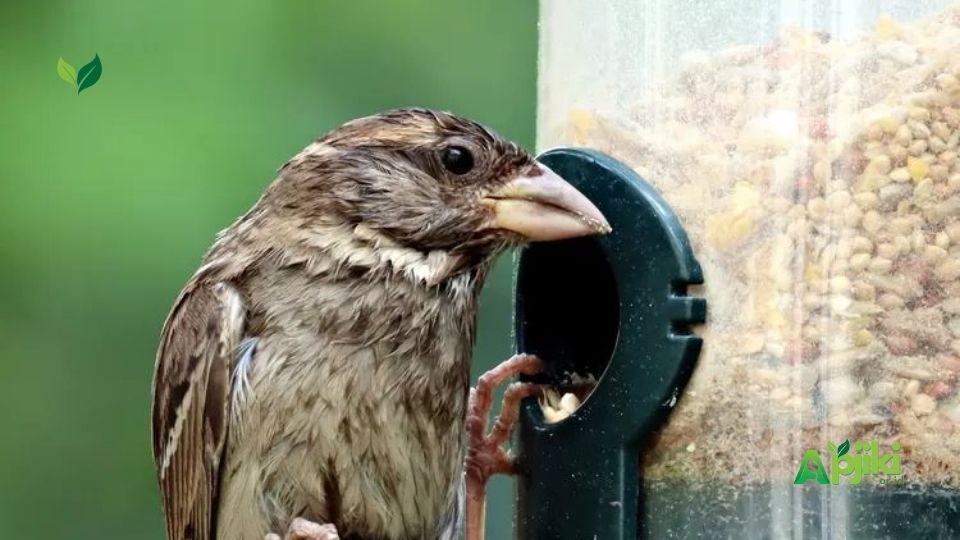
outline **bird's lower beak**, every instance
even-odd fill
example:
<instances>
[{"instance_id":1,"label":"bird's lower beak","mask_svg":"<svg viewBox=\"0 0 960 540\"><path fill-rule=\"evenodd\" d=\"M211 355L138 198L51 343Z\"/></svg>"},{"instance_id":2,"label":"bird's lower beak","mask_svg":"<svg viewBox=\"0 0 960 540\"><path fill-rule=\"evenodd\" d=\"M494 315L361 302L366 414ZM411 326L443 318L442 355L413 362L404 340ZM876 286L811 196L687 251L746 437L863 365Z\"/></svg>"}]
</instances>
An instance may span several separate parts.
<instances>
[{"instance_id":1,"label":"bird's lower beak","mask_svg":"<svg viewBox=\"0 0 960 540\"><path fill-rule=\"evenodd\" d=\"M580 192L543 164L538 164L534 173L518 177L482 199L482 203L493 210L493 217L488 226L517 233L532 241L551 241L590 235L609 233L612 229L602 213Z\"/></svg>"}]
</instances>

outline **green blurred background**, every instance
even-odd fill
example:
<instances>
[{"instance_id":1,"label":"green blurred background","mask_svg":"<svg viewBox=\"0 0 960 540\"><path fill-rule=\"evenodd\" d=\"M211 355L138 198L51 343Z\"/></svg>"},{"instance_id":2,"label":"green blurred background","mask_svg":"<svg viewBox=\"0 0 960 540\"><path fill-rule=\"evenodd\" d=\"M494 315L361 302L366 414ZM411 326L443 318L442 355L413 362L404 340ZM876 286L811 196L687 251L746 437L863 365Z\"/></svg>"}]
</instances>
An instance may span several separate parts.
<instances>
[{"instance_id":1,"label":"green blurred background","mask_svg":"<svg viewBox=\"0 0 960 540\"><path fill-rule=\"evenodd\" d=\"M2 0L0 11L0 343L0 537L52 539L161 539L162 522L149 447L149 387L158 333L169 306L216 234L253 203L280 165L319 134L349 119L396 106L416 105L448 109L482 121L530 148L534 141L536 0L379 1L235 0L228 2L93 0L19 2ZM475 372L499 362L510 353L510 282L508 261L503 260L484 294ZM495 479L488 516L488 539L510 537L512 483ZM97 53L104 62L100 82L80 95L57 77L56 64L61 55L78 69Z\"/></svg>"}]
</instances>

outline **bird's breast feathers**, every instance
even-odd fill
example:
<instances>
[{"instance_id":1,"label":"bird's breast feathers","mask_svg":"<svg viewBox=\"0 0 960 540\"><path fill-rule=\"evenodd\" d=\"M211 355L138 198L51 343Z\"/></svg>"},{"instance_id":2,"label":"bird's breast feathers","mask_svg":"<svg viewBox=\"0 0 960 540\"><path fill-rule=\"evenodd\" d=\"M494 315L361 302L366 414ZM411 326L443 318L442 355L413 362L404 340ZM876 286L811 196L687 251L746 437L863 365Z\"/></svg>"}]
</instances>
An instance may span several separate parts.
<instances>
[{"instance_id":1,"label":"bird's breast feathers","mask_svg":"<svg viewBox=\"0 0 960 540\"><path fill-rule=\"evenodd\" d=\"M332 522L362 538L428 539L456 508L456 496L463 464L463 424L467 393L472 316L461 313L449 295L401 283L356 285L330 281L294 271L284 276L283 287L253 281L247 295L263 329L242 351L234 378L234 411L223 483L218 537L243 539L249 531L276 530L296 516Z\"/></svg>"}]
</instances>

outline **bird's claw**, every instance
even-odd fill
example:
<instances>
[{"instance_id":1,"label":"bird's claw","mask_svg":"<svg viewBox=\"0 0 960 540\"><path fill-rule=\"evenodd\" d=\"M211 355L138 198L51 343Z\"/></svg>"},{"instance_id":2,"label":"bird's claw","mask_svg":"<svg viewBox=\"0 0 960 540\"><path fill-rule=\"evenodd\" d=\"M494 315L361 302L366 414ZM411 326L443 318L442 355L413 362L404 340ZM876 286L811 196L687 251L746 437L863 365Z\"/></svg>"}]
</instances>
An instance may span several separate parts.
<instances>
[{"instance_id":1,"label":"bird's claw","mask_svg":"<svg viewBox=\"0 0 960 540\"><path fill-rule=\"evenodd\" d=\"M519 414L519 404L524 398L541 395L542 391L541 386L530 383L512 383L505 392L500 413L494 422L489 434L486 433L494 389L510 378L519 374L532 375L541 372L544 364L535 356L526 354L518 354L481 376L475 388L471 389L468 409L467 426L468 446L466 462L466 473L468 488L471 484L483 486L492 474L513 474L517 473L514 457L504 448Z\"/></svg>"},{"instance_id":2,"label":"bird's claw","mask_svg":"<svg viewBox=\"0 0 960 540\"><path fill-rule=\"evenodd\" d=\"M291 524L283 538L274 533L267 534L264 540L341 540L335 525L327 524L321 525L302 518L296 518Z\"/></svg>"}]
</instances>

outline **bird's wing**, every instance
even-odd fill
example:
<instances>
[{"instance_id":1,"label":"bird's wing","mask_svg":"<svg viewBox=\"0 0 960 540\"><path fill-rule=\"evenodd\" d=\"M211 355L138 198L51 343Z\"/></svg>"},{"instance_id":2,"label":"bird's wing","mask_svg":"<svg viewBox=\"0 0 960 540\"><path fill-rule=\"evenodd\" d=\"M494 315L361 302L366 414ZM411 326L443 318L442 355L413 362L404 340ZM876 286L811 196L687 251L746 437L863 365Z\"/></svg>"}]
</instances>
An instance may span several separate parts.
<instances>
[{"instance_id":1,"label":"bird's wing","mask_svg":"<svg viewBox=\"0 0 960 540\"><path fill-rule=\"evenodd\" d=\"M193 282L181 294L165 324L156 362L153 387L153 446L169 540L211 540L214 536L221 461L225 444L230 402L231 370L242 341L246 314L241 296L231 285L220 283L215 285Z\"/></svg>"},{"instance_id":2,"label":"bird's wing","mask_svg":"<svg viewBox=\"0 0 960 540\"><path fill-rule=\"evenodd\" d=\"M450 507L441 520L440 531L437 540L459 540L464 538L465 528L466 498L466 486L465 475L461 475L456 492L455 498Z\"/></svg>"}]
</instances>

